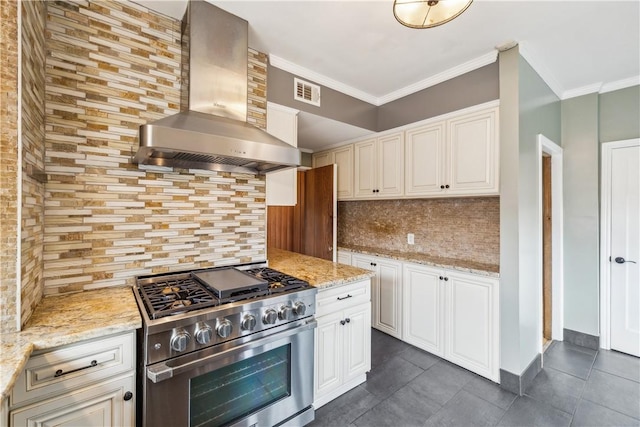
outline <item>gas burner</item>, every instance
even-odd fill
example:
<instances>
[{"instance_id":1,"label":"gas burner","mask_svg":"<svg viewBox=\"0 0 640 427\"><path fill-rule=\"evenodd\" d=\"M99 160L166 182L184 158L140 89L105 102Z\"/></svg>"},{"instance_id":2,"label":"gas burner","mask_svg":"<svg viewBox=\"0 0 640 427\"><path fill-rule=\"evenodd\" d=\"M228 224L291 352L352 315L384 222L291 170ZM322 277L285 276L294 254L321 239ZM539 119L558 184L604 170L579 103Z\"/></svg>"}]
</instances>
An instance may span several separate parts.
<instances>
[{"instance_id":1,"label":"gas burner","mask_svg":"<svg viewBox=\"0 0 640 427\"><path fill-rule=\"evenodd\" d=\"M247 272L259 278L266 280L269 285L269 289L271 293L277 293L294 290L295 289L305 288L309 287L308 282L294 277L268 267L260 267L262 268L249 269Z\"/></svg>"},{"instance_id":2,"label":"gas burner","mask_svg":"<svg viewBox=\"0 0 640 427\"><path fill-rule=\"evenodd\" d=\"M156 282L139 284L138 291L143 299L148 310L150 318L155 319L166 316L177 314L196 309L214 306L219 304L218 299L203 285L189 277L185 278L168 277L160 279Z\"/></svg>"}]
</instances>

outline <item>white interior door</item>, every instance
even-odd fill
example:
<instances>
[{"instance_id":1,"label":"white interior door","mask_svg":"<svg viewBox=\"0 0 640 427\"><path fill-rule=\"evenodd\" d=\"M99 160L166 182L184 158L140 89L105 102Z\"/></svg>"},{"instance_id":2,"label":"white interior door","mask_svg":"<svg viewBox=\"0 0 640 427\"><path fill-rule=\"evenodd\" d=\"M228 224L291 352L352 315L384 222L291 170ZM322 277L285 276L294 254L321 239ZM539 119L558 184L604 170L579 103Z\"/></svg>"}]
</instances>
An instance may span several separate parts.
<instances>
[{"instance_id":1,"label":"white interior door","mask_svg":"<svg viewBox=\"0 0 640 427\"><path fill-rule=\"evenodd\" d=\"M637 140L635 145L616 147L611 150L609 173L609 205L610 258L609 279L611 298L611 348L640 357L640 173L640 144Z\"/></svg>"}]
</instances>

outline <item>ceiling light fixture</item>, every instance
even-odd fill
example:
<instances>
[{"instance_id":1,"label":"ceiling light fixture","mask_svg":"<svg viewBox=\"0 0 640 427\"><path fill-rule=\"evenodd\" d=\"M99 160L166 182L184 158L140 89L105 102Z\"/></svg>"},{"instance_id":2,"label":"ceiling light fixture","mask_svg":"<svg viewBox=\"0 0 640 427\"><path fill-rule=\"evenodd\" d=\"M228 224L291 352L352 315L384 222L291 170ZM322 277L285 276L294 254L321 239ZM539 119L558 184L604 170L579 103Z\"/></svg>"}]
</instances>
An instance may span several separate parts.
<instances>
[{"instance_id":1,"label":"ceiling light fixture","mask_svg":"<svg viewBox=\"0 0 640 427\"><path fill-rule=\"evenodd\" d=\"M403 25L412 28L418 29L435 27L448 22L456 18L466 10L472 2L471 0L394 0L393 10L395 18Z\"/></svg>"}]
</instances>

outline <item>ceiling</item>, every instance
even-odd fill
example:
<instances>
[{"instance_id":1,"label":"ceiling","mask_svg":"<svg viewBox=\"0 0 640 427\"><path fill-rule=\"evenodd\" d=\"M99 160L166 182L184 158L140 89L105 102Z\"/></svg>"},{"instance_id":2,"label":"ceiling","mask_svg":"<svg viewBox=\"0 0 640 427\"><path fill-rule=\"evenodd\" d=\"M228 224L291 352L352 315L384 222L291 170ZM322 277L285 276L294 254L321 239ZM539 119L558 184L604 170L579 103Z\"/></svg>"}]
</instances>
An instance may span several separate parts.
<instances>
[{"instance_id":1,"label":"ceiling","mask_svg":"<svg viewBox=\"0 0 640 427\"><path fill-rule=\"evenodd\" d=\"M376 105L380 105L495 61L498 46L518 42L521 53L561 99L594 92L612 90L640 83L640 1L503 1L477 0L458 18L442 26L423 30L409 29L399 24L392 15L392 0L315 1L311 0L286 1L282 0L206 0L249 21L249 43L252 48L269 54L272 65ZM137 0L153 10L181 19L187 0ZM333 120L328 123L311 125L326 130Z\"/></svg>"}]
</instances>

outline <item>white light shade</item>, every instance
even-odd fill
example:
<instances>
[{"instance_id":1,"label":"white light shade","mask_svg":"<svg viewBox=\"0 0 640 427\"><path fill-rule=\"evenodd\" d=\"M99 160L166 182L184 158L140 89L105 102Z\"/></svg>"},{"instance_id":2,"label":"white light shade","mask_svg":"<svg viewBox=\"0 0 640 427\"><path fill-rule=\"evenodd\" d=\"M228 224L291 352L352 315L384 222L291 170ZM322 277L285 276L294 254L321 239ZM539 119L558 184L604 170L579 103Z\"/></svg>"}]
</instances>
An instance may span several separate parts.
<instances>
[{"instance_id":1,"label":"white light shade","mask_svg":"<svg viewBox=\"0 0 640 427\"><path fill-rule=\"evenodd\" d=\"M428 28L440 25L450 21L458 16L465 11L472 2L472 0L395 0L393 8L395 18L403 25L412 28Z\"/></svg>"}]
</instances>

